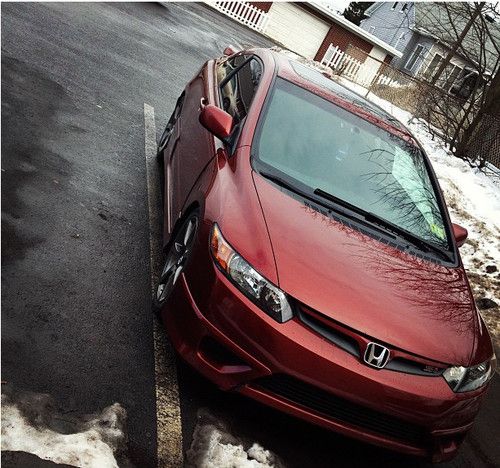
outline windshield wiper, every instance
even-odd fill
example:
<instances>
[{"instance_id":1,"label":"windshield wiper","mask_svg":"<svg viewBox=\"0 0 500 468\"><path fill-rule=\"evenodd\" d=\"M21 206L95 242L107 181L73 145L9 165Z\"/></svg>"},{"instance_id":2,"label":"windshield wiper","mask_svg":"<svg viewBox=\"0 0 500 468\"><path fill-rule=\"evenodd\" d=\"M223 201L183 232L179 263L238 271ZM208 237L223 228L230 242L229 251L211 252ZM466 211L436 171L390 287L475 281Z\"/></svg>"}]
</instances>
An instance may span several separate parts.
<instances>
[{"instance_id":1,"label":"windshield wiper","mask_svg":"<svg viewBox=\"0 0 500 468\"><path fill-rule=\"evenodd\" d=\"M282 178L273 174L261 171L257 172L265 178L273 182L281 187L286 189L314 202L316 200L308 194L300 189L294 186Z\"/></svg>"},{"instance_id":2,"label":"windshield wiper","mask_svg":"<svg viewBox=\"0 0 500 468\"><path fill-rule=\"evenodd\" d=\"M348 209L353 212L361 215L365 218L368 212L352 204L318 188L314 190L314 194L333 202L336 204Z\"/></svg>"},{"instance_id":3,"label":"windshield wiper","mask_svg":"<svg viewBox=\"0 0 500 468\"><path fill-rule=\"evenodd\" d=\"M352 213L356 211L356 207L345 202L346 208L349 207L348 210L341 208L330 203L325 203L320 199L296 187L289 183L284 179L271 173L260 171L258 173L262 176L280 186L288 190L297 194L302 197L326 208L330 212L335 212L351 220L362 223L383 233L387 234L387 230L377 226L374 226L374 223L368 222L364 219L364 215L360 212L361 218ZM322 198L329 200L326 196ZM392 238L397 238L393 234ZM314 195L318 195L315 191Z\"/></svg>"},{"instance_id":4,"label":"windshield wiper","mask_svg":"<svg viewBox=\"0 0 500 468\"><path fill-rule=\"evenodd\" d=\"M429 252L431 251L438 254L442 258L448 261L452 261L452 259L447 252L436 246L426 241L398 226L372 213L362 209L352 204L318 188L314 190L315 194L333 202L358 214L364 217L367 222L378 225L387 231L404 239L425 252Z\"/></svg>"},{"instance_id":5,"label":"windshield wiper","mask_svg":"<svg viewBox=\"0 0 500 468\"><path fill-rule=\"evenodd\" d=\"M301 189L296 187L288 182L284 179L276 175L265 172L259 171L259 174L269 180L280 186L301 196L313 202L321 205L331 211L335 211L351 219L360 220L347 211L337 208L329 203L327 204L312 195Z\"/></svg>"},{"instance_id":6,"label":"windshield wiper","mask_svg":"<svg viewBox=\"0 0 500 468\"><path fill-rule=\"evenodd\" d=\"M270 173L259 171L260 175L280 186L305 198L316 203L322 204L328 209L336 212L350 219L370 225L374 228L387 234L394 238L401 238L425 252L434 252L447 261L452 261L449 255L444 251L438 247L429 243L398 226L370 212L369 212L318 188L314 190L313 194L326 200L333 203L324 204L315 197L289 183L285 179Z\"/></svg>"}]
</instances>

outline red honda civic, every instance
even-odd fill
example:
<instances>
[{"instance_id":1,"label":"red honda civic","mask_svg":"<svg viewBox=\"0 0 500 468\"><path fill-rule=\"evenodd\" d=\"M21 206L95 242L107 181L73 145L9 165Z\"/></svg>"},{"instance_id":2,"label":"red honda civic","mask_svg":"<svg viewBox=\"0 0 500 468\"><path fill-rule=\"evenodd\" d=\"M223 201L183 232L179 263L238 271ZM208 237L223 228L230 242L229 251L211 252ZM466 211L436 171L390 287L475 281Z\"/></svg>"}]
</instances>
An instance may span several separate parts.
<instances>
[{"instance_id":1,"label":"red honda civic","mask_svg":"<svg viewBox=\"0 0 500 468\"><path fill-rule=\"evenodd\" d=\"M272 50L258 49L236 52L226 49L224 58L208 61L186 86L158 143L158 156L164 171L164 235L165 261L154 300L177 353L223 390L234 390L280 410L332 430L376 445L440 461L452 458L471 427L496 365L490 336L476 308L457 247L466 241L467 231L451 222L437 181L426 154L410 132L386 112L317 71Z\"/></svg>"}]
</instances>

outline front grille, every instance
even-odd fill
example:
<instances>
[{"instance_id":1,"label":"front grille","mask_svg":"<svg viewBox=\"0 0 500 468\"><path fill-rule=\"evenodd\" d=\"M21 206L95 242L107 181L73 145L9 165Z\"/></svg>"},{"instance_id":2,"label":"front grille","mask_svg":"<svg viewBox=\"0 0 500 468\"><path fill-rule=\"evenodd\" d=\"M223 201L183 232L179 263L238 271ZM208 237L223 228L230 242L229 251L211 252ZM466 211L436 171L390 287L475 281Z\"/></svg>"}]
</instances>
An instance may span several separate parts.
<instances>
[{"instance_id":1,"label":"front grille","mask_svg":"<svg viewBox=\"0 0 500 468\"><path fill-rule=\"evenodd\" d=\"M330 320L330 324L327 324L328 319L325 318L319 319L320 314L314 314L306 309L305 307L298 307L297 310L299 319L310 328L345 351L359 358L361 357L361 354L359 344L353 337L341 331L339 326L333 327L334 323Z\"/></svg>"},{"instance_id":2,"label":"front grille","mask_svg":"<svg viewBox=\"0 0 500 468\"><path fill-rule=\"evenodd\" d=\"M275 374L255 381L252 386L274 394L295 404L314 411L333 420L346 423L368 431L417 446L423 446L425 439L425 432L423 428L349 401L329 393L321 389L290 376L283 374Z\"/></svg>"},{"instance_id":3,"label":"front grille","mask_svg":"<svg viewBox=\"0 0 500 468\"><path fill-rule=\"evenodd\" d=\"M303 305L297 306L297 316L302 323L326 339L345 351L363 361L362 357L363 351L366 347L368 341L377 341L371 337L364 336L324 315ZM391 357L384 369L388 370L429 377L435 377L440 376L446 368L433 362L429 361L425 363L413 358L410 354L405 353L406 357ZM390 349L395 349L386 344Z\"/></svg>"}]
</instances>

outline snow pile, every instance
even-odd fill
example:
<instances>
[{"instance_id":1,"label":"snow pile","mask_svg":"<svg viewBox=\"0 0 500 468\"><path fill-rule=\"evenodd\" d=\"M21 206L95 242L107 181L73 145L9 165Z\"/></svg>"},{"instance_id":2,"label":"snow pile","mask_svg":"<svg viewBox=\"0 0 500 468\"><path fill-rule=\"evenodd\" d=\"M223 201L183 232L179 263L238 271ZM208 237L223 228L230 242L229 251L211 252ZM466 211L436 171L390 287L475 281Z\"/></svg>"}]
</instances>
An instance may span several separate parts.
<instances>
[{"instance_id":1,"label":"snow pile","mask_svg":"<svg viewBox=\"0 0 500 468\"><path fill-rule=\"evenodd\" d=\"M125 445L124 425L126 417L126 411L117 403L105 408L102 413L79 419L60 414L54 408L53 402L48 395L29 393L25 393L16 397L10 397L2 392L1 439L1 450L16 451L21 451L33 454L43 459L52 461L56 463L88 468L113 468L118 466L115 454L122 451Z\"/></svg>"},{"instance_id":2,"label":"snow pile","mask_svg":"<svg viewBox=\"0 0 500 468\"><path fill-rule=\"evenodd\" d=\"M277 468L281 465L273 454L256 443L254 443L247 449L244 448L244 444L229 433L221 426L220 422L216 422L213 418L208 418L212 420L200 421L195 429L190 449L186 452L186 466L193 468ZM203 419L207 419L206 415Z\"/></svg>"}]
</instances>

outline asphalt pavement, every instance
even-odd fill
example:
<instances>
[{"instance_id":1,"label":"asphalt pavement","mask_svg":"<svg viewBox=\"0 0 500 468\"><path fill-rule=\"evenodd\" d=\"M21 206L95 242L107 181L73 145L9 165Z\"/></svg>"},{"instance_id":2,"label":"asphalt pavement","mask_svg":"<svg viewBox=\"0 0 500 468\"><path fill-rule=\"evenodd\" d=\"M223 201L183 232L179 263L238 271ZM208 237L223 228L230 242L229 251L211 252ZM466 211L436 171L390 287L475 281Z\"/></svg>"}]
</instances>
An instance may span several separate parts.
<instances>
[{"instance_id":1,"label":"asphalt pavement","mask_svg":"<svg viewBox=\"0 0 500 468\"><path fill-rule=\"evenodd\" d=\"M155 467L157 455L157 407L153 325L150 295L150 227L148 211L148 188L145 159L145 102L154 113L158 133L163 128L184 85L207 59L220 55L226 45L271 45L270 41L201 4L2 3L2 47L2 379L17 389L51 394L63 412L74 414L92 413L118 401L128 413L128 460L137 467ZM275 453L287 467L376 466L427 466L423 462L347 439L264 407L235 394L223 394L180 362L177 370L182 423L183 450L188 450L200 411L209 411L246 445L256 441ZM499 380L497 376L475 427L457 459L446 467L483 467L500 465Z\"/></svg>"},{"instance_id":2,"label":"asphalt pavement","mask_svg":"<svg viewBox=\"0 0 500 468\"><path fill-rule=\"evenodd\" d=\"M156 465L156 411L149 261L149 233L144 136L144 102L154 108L158 130L164 126L183 87L207 59L221 55L224 47L232 43L269 44L257 35L230 22L218 21L219 15L202 5L118 4L88 3L15 4L3 3L2 12L2 379L17 388L50 394L67 413L91 413L118 401L128 412L129 457L137 467Z\"/></svg>"}]
</instances>

